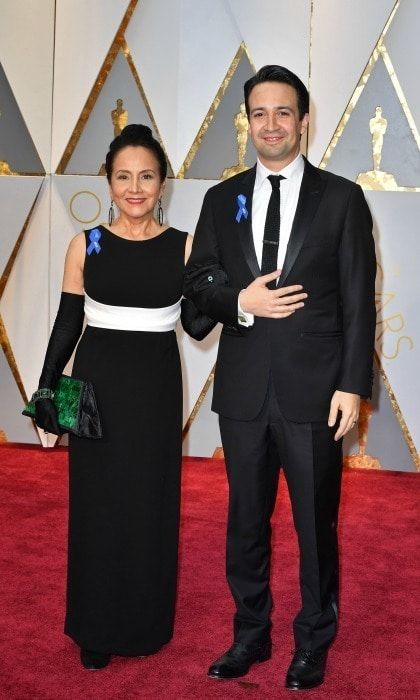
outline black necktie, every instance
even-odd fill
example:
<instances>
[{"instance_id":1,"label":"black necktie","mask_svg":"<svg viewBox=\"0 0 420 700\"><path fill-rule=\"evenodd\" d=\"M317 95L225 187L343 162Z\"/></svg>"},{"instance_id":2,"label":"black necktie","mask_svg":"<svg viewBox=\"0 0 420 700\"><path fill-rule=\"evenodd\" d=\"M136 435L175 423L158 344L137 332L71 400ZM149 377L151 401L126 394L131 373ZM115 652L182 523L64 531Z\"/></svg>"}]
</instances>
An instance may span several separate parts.
<instances>
[{"instance_id":1,"label":"black necktie","mask_svg":"<svg viewBox=\"0 0 420 700\"><path fill-rule=\"evenodd\" d=\"M280 227L280 180L285 178L281 175L269 175L267 179L271 182L272 190L268 205L264 230L263 249L262 253L261 274L264 275L274 271L277 269ZM276 279L267 285L270 289L276 289Z\"/></svg>"}]
</instances>

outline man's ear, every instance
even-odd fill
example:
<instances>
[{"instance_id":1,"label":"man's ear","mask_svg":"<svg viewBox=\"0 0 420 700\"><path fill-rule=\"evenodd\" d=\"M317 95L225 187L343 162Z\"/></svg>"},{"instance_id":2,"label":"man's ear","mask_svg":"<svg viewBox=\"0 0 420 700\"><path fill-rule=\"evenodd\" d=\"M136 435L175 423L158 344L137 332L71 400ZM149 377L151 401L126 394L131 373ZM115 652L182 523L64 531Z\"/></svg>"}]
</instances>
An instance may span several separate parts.
<instances>
[{"instance_id":1,"label":"man's ear","mask_svg":"<svg viewBox=\"0 0 420 700\"><path fill-rule=\"evenodd\" d=\"M300 134L303 135L306 131L309 125L309 114L307 113L306 112L304 116L302 119L301 123Z\"/></svg>"}]
</instances>

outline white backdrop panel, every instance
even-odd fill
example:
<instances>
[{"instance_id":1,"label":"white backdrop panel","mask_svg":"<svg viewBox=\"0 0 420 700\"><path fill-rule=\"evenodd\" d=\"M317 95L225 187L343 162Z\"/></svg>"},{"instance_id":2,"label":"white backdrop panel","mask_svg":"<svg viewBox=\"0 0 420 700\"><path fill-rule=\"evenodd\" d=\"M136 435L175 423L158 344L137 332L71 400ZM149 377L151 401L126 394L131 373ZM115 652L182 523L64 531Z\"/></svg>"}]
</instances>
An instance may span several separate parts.
<instances>
[{"instance_id":1,"label":"white backdrop panel","mask_svg":"<svg viewBox=\"0 0 420 700\"><path fill-rule=\"evenodd\" d=\"M0 61L3 66L25 121L28 127L40 157L47 172L50 166L53 61L54 43L54 0L13 0L13 2L2 1L1 6L0 33Z\"/></svg>"},{"instance_id":2,"label":"white backdrop panel","mask_svg":"<svg viewBox=\"0 0 420 700\"><path fill-rule=\"evenodd\" d=\"M169 224L179 229L184 230L193 235L201 209L204 196L208 189L219 181L205 180L179 180L171 179L167 180L163 204L165 211L165 218Z\"/></svg>"},{"instance_id":3,"label":"white backdrop panel","mask_svg":"<svg viewBox=\"0 0 420 700\"><path fill-rule=\"evenodd\" d=\"M56 7L54 82L54 94L53 101L54 117L52 133L52 171L55 171L75 127L87 98L95 82L105 57L109 49L129 3L128 0L57 0Z\"/></svg>"},{"instance_id":4,"label":"white backdrop panel","mask_svg":"<svg viewBox=\"0 0 420 700\"><path fill-rule=\"evenodd\" d=\"M50 327L53 324L57 310L61 291L65 256L69 244L73 236L84 229L88 229L106 221L109 204L108 184L106 178L101 176L52 176L51 209L51 259L50 282Z\"/></svg>"},{"instance_id":5,"label":"white backdrop panel","mask_svg":"<svg viewBox=\"0 0 420 700\"><path fill-rule=\"evenodd\" d=\"M30 396L36 387L43 361L48 337L48 302L49 294L48 273L49 257L50 183L48 177L44 181L29 224L0 303L0 310L26 393Z\"/></svg>"},{"instance_id":6,"label":"white backdrop panel","mask_svg":"<svg viewBox=\"0 0 420 700\"><path fill-rule=\"evenodd\" d=\"M262 66L268 64L278 64L288 67L294 72L307 84L309 73L310 18L311 6L311 0L260 0L257 8L254 0L227 0L240 33L249 50L250 56L257 70Z\"/></svg>"},{"instance_id":7,"label":"white backdrop panel","mask_svg":"<svg viewBox=\"0 0 420 700\"><path fill-rule=\"evenodd\" d=\"M1 222L0 245L0 275L2 274L27 218L43 180L43 177L23 177L3 176L0 181L0 209L2 213Z\"/></svg>"},{"instance_id":8,"label":"white backdrop panel","mask_svg":"<svg viewBox=\"0 0 420 700\"><path fill-rule=\"evenodd\" d=\"M0 349L0 394L1 398L0 405L0 431L5 434L5 439L10 442L32 443L38 444L38 440L37 433L31 420L22 416L21 413L23 409L24 403L12 373L6 359L4 354Z\"/></svg>"},{"instance_id":9,"label":"white backdrop panel","mask_svg":"<svg viewBox=\"0 0 420 700\"><path fill-rule=\"evenodd\" d=\"M418 311L418 301L420 297L420 285L418 271L418 261L420 257L419 221L420 217L420 196L416 193L387 193L370 191L365 193L374 216L378 261L384 273L377 276L377 293L394 295L378 314L377 338L381 335L377 346L383 366L415 444L420 445L419 405L420 387L419 373L420 321ZM382 303L386 302L386 297L382 296Z\"/></svg>"},{"instance_id":10,"label":"white backdrop panel","mask_svg":"<svg viewBox=\"0 0 420 700\"><path fill-rule=\"evenodd\" d=\"M222 447L219 425L218 415L211 410L211 406L213 394L213 382L209 388L197 414L183 442L183 454L201 457L212 457L216 449Z\"/></svg>"},{"instance_id":11,"label":"white backdrop panel","mask_svg":"<svg viewBox=\"0 0 420 700\"><path fill-rule=\"evenodd\" d=\"M216 361L217 351L221 327L220 323L203 341L198 342L191 339L187 334L183 332L180 324L178 324L177 334L179 343L181 359L183 379L183 426L189 417L200 395L212 369Z\"/></svg>"},{"instance_id":12,"label":"white backdrop panel","mask_svg":"<svg viewBox=\"0 0 420 700\"><path fill-rule=\"evenodd\" d=\"M179 329L178 336L182 363L184 387L184 424L190 414L212 369L216 359L218 339L220 332L220 324L204 341L198 342L193 340ZM164 204L167 203L167 210L166 217L168 222L175 227L193 234L199 215L204 195L209 188L217 182L211 181L189 180L168 180L167 184Z\"/></svg>"},{"instance_id":13,"label":"white backdrop panel","mask_svg":"<svg viewBox=\"0 0 420 700\"><path fill-rule=\"evenodd\" d=\"M173 168L174 172L178 172L214 99L232 60L241 42L241 38L223 0L176 0L164 5L153 0L145 0L138 5L126 33L126 38Z\"/></svg>"},{"instance_id":14,"label":"white backdrop panel","mask_svg":"<svg viewBox=\"0 0 420 700\"><path fill-rule=\"evenodd\" d=\"M314 0L313 7L310 90L311 94L311 124L309 130L309 140L308 157L315 165L319 164L352 95L395 3L394 0L341 0Z\"/></svg>"}]
</instances>

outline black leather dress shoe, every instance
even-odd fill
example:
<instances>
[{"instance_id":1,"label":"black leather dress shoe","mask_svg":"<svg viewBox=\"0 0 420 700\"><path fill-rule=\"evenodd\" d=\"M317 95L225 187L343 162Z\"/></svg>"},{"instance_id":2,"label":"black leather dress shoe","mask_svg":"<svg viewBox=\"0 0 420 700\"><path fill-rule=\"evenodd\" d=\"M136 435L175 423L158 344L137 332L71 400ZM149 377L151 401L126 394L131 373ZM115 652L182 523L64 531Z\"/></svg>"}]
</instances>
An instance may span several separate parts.
<instances>
[{"instance_id":1,"label":"black leather dress shoe","mask_svg":"<svg viewBox=\"0 0 420 700\"><path fill-rule=\"evenodd\" d=\"M252 664L256 662L262 662L271 658L271 640L259 646L248 646L241 643L234 643L227 652L215 661L209 668L208 675L210 678L223 679L231 679L243 676L248 672Z\"/></svg>"},{"instance_id":2,"label":"black leather dress shoe","mask_svg":"<svg viewBox=\"0 0 420 700\"><path fill-rule=\"evenodd\" d=\"M316 653L306 649L297 649L295 652L287 673L285 685L287 689L294 690L303 690L313 688L322 684L324 677L327 656L327 652L323 651Z\"/></svg>"},{"instance_id":3,"label":"black leather dress shoe","mask_svg":"<svg viewBox=\"0 0 420 700\"><path fill-rule=\"evenodd\" d=\"M82 648L80 653L81 662L85 669L92 670L99 670L104 668L110 663L111 655L109 654L87 650Z\"/></svg>"}]
</instances>

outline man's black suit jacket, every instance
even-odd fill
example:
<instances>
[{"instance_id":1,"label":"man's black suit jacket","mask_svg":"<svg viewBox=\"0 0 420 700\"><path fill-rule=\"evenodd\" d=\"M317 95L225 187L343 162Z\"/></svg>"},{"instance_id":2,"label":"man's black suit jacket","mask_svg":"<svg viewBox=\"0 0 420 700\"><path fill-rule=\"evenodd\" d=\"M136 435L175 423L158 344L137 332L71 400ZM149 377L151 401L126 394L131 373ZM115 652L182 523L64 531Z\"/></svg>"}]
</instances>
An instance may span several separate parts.
<instances>
[{"instance_id":1,"label":"man's black suit jacket","mask_svg":"<svg viewBox=\"0 0 420 700\"><path fill-rule=\"evenodd\" d=\"M223 416L239 420L253 420L262 407L271 372L280 408L285 417L296 422L322 421L327 419L332 395L336 389L369 397L371 393L375 322L376 318L374 292L376 266L371 216L361 188L348 180L314 167L306 160L296 213L278 286L301 284L309 296L303 307L285 319L255 318L254 326L247 328L238 325L237 301L239 292L261 274L254 249L252 231L252 199L256 171L255 167L209 189L205 196L186 273L184 295L192 299L201 312L223 323L217 360L212 409ZM237 220L239 193L245 196L248 216ZM215 272L221 267L227 273L228 285L217 284Z\"/></svg>"}]
</instances>

